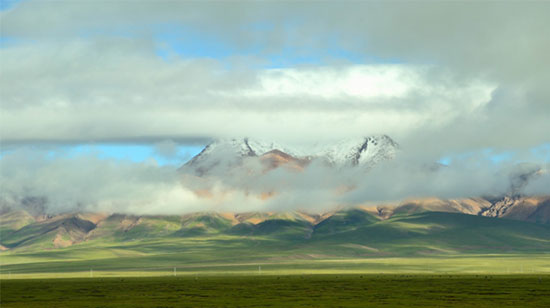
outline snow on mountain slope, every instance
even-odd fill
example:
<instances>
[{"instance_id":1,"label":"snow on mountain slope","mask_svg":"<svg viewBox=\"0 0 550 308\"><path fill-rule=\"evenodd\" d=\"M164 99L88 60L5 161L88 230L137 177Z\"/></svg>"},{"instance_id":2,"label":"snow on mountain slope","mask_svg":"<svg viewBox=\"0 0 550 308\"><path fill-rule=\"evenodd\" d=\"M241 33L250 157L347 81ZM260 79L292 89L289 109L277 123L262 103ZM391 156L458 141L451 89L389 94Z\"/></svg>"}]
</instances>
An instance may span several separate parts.
<instances>
[{"instance_id":1,"label":"snow on mountain slope","mask_svg":"<svg viewBox=\"0 0 550 308\"><path fill-rule=\"evenodd\" d=\"M279 151L299 160L305 160L322 159L330 165L335 167L350 166L363 166L369 168L381 161L391 159L395 156L398 146L396 142L386 135L381 135L355 139L343 140L334 144L319 144L308 149L294 148L272 142L245 138L233 139L222 139L214 141L205 147L205 149L183 166L180 170L190 170L198 175L202 175L215 169L222 172L228 169L240 165L247 157L258 157L274 151Z\"/></svg>"},{"instance_id":2,"label":"snow on mountain slope","mask_svg":"<svg viewBox=\"0 0 550 308\"><path fill-rule=\"evenodd\" d=\"M398 144L389 137L385 135L373 136L357 139L344 140L336 144L324 148L320 148L317 156L325 158L332 164L338 166L349 165L353 166L358 165L371 167L381 161L394 158L394 157L398 148Z\"/></svg>"},{"instance_id":3,"label":"snow on mountain slope","mask_svg":"<svg viewBox=\"0 0 550 308\"><path fill-rule=\"evenodd\" d=\"M240 138L238 139L222 139L214 141L206 146L203 150L182 167L179 171L192 171L198 175L202 175L215 169L220 172L225 172L232 168L241 164L246 157L257 157L275 150L277 150L294 157L300 156L299 153L277 144L273 142L268 142L256 140L251 140L247 138Z\"/></svg>"}]
</instances>

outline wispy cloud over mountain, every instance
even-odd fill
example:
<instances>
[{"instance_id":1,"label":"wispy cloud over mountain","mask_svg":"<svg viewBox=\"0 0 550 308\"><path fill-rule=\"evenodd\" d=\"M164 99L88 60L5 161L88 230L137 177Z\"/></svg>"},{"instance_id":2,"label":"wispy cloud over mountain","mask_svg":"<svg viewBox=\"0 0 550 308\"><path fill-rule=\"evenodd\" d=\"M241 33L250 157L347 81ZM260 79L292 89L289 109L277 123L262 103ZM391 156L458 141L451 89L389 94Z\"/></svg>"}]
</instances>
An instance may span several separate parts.
<instances>
[{"instance_id":1,"label":"wispy cloud over mountain","mask_svg":"<svg viewBox=\"0 0 550 308\"><path fill-rule=\"evenodd\" d=\"M352 161L327 160L326 152L316 152L322 156L304 164L294 165L288 158L274 165L271 150L265 148L252 155L235 153L229 148L221 148L208 153L208 162L197 165L192 161L179 170L171 166L158 166L154 161L137 163L108 159L100 159L90 154L68 155L46 151L15 150L6 154L0 161L1 205L16 208L25 207L25 199L33 197L42 201L40 205L46 213L59 213L81 211L144 214L174 214L201 211L226 211L230 212L302 210L317 213L340 207L355 206L397 201L413 197L419 198L436 197L445 199L484 196L498 196L519 194L538 195L547 194L550 175L544 166L533 164L520 165L508 163L498 164L491 163L490 156L470 157L446 166L426 162L401 151L397 155L381 156L385 153L372 152L367 160L355 166ZM201 166L210 166L210 171L197 173ZM352 158L347 152L340 155Z\"/></svg>"}]
</instances>

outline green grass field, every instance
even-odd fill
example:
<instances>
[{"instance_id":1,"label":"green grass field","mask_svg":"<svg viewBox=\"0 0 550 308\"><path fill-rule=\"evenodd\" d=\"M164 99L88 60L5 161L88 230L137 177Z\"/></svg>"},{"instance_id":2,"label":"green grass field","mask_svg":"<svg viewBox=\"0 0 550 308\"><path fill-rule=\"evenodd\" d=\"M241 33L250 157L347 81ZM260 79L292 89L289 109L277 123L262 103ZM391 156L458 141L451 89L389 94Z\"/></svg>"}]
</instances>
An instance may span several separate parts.
<instances>
[{"instance_id":1,"label":"green grass field","mask_svg":"<svg viewBox=\"0 0 550 308\"><path fill-rule=\"evenodd\" d=\"M293 275L215 276L188 275L176 277L105 278L71 279L17 279L1 281L1 307L258 307L448 307L550 307L550 275L458 275L355 275Z\"/></svg>"},{"instance_id":2,"label":"green grass field","mask_svg":"<svg viewBox=\"0 0 550 308\"><path fill-rule=\"evenodd\" d=\"M85 240L66 247L55 247L55 239L67 240L79 237L90 224L73 217L22 226L4 221L0 241L5 249L0 251L1 307L82 307L267 306L324 306L449 307L548 307L550 272L550 225L451 213L428 212L398 215L387 220L380 220L365 212L350 210L340 212L315 225L295 217L276 217L256 224L242 223L233 225L217 214L191 216L184 219L169 217L132 217L112 215L87 234Z\"/></svg>"},{"instance_id":3,"label":"green grass field","mask_svg":"<svg viewBox=\"0 0 550 308\"><path fill-rule=\"evenodd\" d=\"M391 220L379 221L366 212L348 211L333 216L312 228L302 221L269 220L257 226L254 234L235 227L228 230L219 217L201 216L195 218L217 228L197 234L169 235L176 227L165 227L172 222L172 218L146 218L143 224L126 232L111 230L105 226L99 229L101 235L65 248L52 248L42 234L50 234L51 225L33 237L33 243L0 252L0 278L89 277L90 268L98 276L154 276L170 274L175 266L180 274L237 275L248 275L256 273L260 265L264 273L276 275L301 274L337 274L350 273L375 274L386 273L403 274L550 274L550 226L509 220L448 213L425 213L396 217ZM7 233L3 240L4 244L37 228L31 224L24 232ZM108 220L119 221L121 217L113 216ZM308 230L315 231L307 238Z\"/></svg>"},{"instance_id":4,"label":"green grass field","mask_svg":"<svg viewBox=\"0 0 550 308\"><path fill-rule=\"evenodd\" d=\"M243 256L242 260L236 260L232 262L211 261L199 262L182 262L177 255L162 255L155 258L150 256L138 257L125 257L82 261L49 261L4 265L0 269L0 279L63 278L113 277L172 276L175 268L178 275L256 275L260 272L264 274L273 275L330 274L472 274L482 275L535 274L550 275L550 255L490 255L415 257L407 258L402 257L386 258L362 258L316 259L306 256L295 256L295 258L265 259L254 260Z\"/></svg>"}]
</instances>

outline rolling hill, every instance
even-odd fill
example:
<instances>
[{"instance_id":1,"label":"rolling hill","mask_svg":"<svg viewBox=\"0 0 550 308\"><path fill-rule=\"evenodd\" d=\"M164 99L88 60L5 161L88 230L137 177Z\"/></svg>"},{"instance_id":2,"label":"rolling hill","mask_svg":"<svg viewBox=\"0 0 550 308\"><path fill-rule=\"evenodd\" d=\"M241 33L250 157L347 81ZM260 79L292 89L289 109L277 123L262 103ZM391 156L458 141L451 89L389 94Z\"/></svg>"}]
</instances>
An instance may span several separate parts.
<instances>
[{"instance_id":1,"label":"rolling hill","mask_svg":"<svg viewBox=\"0 0 550 308\"><path fill-rule=\"evenodd\" d=\"M506 263L514 268L516 259L544 271L550 270L544 258L550 251L550 224L459 213L418 210L396 211L387 219L361 208L336 211L322 215L308 215L304 213L197 213L178 216L139 216L119 214L68 214L55 216L30 222L27 215L19 213L22 223L11 229L1 226L0 276L9 273L25 274L75 272L92 269L96 271L119 273L128 272L155 272L176 266L192 272L205 270L219 272L250 270L250 264L264 264L267 269L311 271L344 270L378 271L384 268L393 271L476 271L495 267L491 265L483 266L484 258L498 258L500 271ZM14 221L12 212L0 216L0 221Z\"/></svg>"},{"instance_id":2,"label":"rolling hill","mask_svg":"<svg viewBox=\"0 0 550 308\"><path fill-rule=\"evenodd\" d=\"M55 250L70 246L80 246L93 247L96 243L115 245L122 243L149 241L176 241L181 238L206 239L222 236L235 241L271 241L307 247L317 247L327 244L340 246L349 244L364 245L384 254L399 254L403 247L408 247L408 253L418 254L427 251L453 251L457 252L482 251L550 251L550 226L545 219L531 220L534 214L546 210L549 198L541 198L538 206L530 205L531 214L525 216L495 217L484 215L490 207L482 208L473 207L480 213L473 215L458 211L462 208L457 201L406 202L393 208L352 208L316 215L299 212L277 213L217 213L211 212L166 216L141 216L118 214L66 214L47 217L35 217L23 211L3 213L0 217L2 223L1 244L6 251ZM472 210L471 200L466 200L467 209ZM522 205L526 203L517 200L515 204Z\"/></svg>"}]
</instances>

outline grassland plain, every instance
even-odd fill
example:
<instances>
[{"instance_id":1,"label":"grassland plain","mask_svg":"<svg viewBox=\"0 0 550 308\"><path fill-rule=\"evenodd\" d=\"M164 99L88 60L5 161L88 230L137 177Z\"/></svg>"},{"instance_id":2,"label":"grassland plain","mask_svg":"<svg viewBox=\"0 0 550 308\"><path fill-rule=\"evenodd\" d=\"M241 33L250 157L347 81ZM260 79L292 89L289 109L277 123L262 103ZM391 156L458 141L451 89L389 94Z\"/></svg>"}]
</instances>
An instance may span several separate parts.
<instances>
[{"instance_id":1,"label":"grassland plain","mask_svg":"<svg viewBox=\"0 0 550 308\"><path fill-rule=\"evenodd\" d=\"M75 215L51 222L37 222L20 227L5 223L0 235L0 241L6 249L0 252L1 307L109 307L239 306L369 306L416 306L461 307L476 306L545 307L550 273L550 225L453 213L426 212L396 215L388 220L380 220L363 211L352 210L337 213L315 225L296 216L270 218L259 223L241 223L233 225L217 214L200 214L183 219L171 217L131 217L113 214L82 239L67 247L55 247L54 242L59 234L80 236L87 224Z\"/></svg>"},{"instance_id":2,"label":"grassland plain","mask_svg":"<svg viewBox=\"0 0 550 308\"><path fill-rule=\"evenodd\" d=\"M172 276L175 270L177 275L256 275L260 273L270 275L336 274L465 274L488 275L527 274L550 275L550 255L491 255L410 257L389 257L317 259L307 255L282 256L275 258L254 259L246 256L229 262L225 259L205 261L182 259L178 254L137 257L125 257L74 261L68 260L64 262L59 260L3 265L0 270L0 279L62 278L119 277Z\"/></svg>"},{"instance_id":3,"label":"grassland plain","mask_svg":"<svg viewBox=\"0 0 550 308\"><path fill-rule=\"evenodd\" d=\"M57 279L17 279L1 281L1 307L207 307L412 307L550 307L550 275L365 275L355 274L351 275L306 275L200 276L119 278Z\"/></svg>"},{"instance_id":4,"label":"grassland plain","mask_svg":"<svg viewBox=\"0 0 550 308\"><path fill-rule=\"evenodd\" d=\"M92 269L99 274L165 273L176 266L181 272L246 273L261 265L265 271L299 273L359 272L364 273L500 273L550 273L550 225L460 214L429 212L407 215L401 215L381 221L364 212L353 210L342 212L313 226L302 220L276 218L251 226L253 231L233 227L218 215L200 215L186 221L183 226L173 226L174 217L142 218L143 224L127 230L112 230L107 227L128 218L117 214L109 217L106 224L94 229L95 235L67 247L53 247L49 233L72 226L74 217L70 217L62 223L34 224L15 230L2 232L0 238L7 250L0 252L0 277L32 277L57 275L75 277ZM198 220L201 224L201 232L186 233L189 229L196 230ZM21 242L21 238L28 238L21 245L11 246Z\"/></svg>"}]
</instances>

